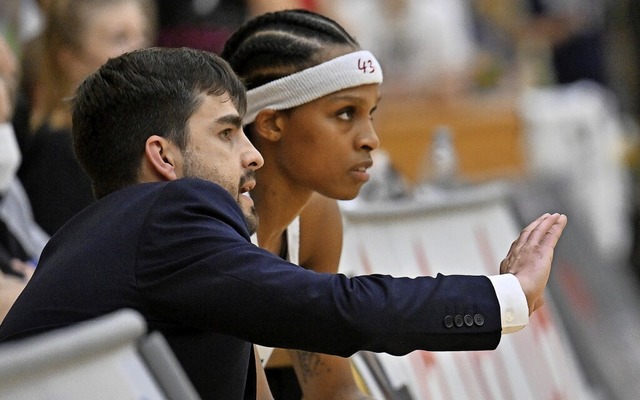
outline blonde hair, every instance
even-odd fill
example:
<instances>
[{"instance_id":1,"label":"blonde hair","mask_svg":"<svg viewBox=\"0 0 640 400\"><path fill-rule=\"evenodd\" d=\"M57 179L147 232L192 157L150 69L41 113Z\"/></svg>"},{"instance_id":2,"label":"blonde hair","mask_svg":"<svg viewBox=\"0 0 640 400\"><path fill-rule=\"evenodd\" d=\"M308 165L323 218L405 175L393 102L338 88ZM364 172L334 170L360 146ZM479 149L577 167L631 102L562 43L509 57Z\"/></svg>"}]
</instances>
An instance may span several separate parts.
<instances>
[{"instance_id":1,"label":"blonde hair","mask_svg":"<svg viewBox=\"0 0 640 400\"><path fill-rule=\"evenodd\" d=\"M157 18L155 0L50 0L43 3L43 10L45 18L45 26L40 36L34 44L32 56L36 61L34 76L36 87L33 88L34 102L33 113L30 120L32 132L48 121L54 111L59 110L68 110L69 119L64 121L64 125L70 126L70 105L68 100L74 93L79 83L73 80L68 72L60 64L58 60L60 50L65 48L77 51L83 51L85 31L89 28L87 23L91 14L96 8L108 5L134 1L140 4L148 21L148 34L149 43L154 43L157 27Z\"/></svg>"}]
</instances>

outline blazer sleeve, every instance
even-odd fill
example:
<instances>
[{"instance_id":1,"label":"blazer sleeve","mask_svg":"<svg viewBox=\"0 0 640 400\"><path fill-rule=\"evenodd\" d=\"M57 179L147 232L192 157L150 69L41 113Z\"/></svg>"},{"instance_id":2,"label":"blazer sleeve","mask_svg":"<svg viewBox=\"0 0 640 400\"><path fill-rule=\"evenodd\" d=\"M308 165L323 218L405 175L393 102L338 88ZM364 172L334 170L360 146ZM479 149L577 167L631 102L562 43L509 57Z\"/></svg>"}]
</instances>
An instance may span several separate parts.
<instances>
[{"instance_id":1,"label":"blazer sleeve","mask_svg":"<svg viewBox=\"0 0 640 400\"><path fill-rule=\"evenodd\" d=\"M147 308L145 314L151 316L150 324L173 329L202 329L231 335L265 346L297 349L346 356L362 350L402 355L415 350L493 350L500 341L501 321L498 301L490 280L484 276L445 276L408 278L379 275L348 277L342 274L321 274L293 265L252 244L240 209L233 197L217 185L201 180L181 179L167 186L148 216L140 235L136 267L136 278Z\"/></svg>"}]
</instances>

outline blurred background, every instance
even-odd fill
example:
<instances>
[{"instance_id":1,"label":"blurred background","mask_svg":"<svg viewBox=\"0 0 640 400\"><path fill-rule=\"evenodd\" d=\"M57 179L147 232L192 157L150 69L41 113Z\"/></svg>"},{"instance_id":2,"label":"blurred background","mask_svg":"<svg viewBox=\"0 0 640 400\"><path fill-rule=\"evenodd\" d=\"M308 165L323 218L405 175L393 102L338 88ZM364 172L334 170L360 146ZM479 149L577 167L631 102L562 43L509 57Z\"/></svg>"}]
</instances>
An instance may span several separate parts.
<instances>
[{"instance_id":1,"label":"blurred background","mask_svg":"<svg viewBox=\"0 0 640 400\"><path fill-rule=\"evenodd\" d=\"M377 56L385 72L381 103L374 117L381 144L372 178L357 200L343 204L347 229L346 252L352 251L348 228L364 220L371 222L371 241L383 233L375 229L381 216L401 222L406 215L417 215L439 227L464 226L471 212L489 200L500 207L501 224L488 217L487 229L508 236L542 212L563 212L569 216L569 225L559 244L550 286L552 317L566 345L566 357L575 361L576 379L582 387L580 396L562 395L553 398L636 399L640 390L640 312L640 169L640 24L640 1L630 0L297 0L286 1L156 0L149 10L149 45L198 47L219 53L227 37L246 19L259 13L284 8L305 8L318 11L340 22L363 46ZM0 5L0 30L20 61L20 104L13 120L24 157L30 150L30 135L34 134L32 107L38 104L39 70L43 68L38 45L46 18L46 11L56 0L1 0ZM345 272L360 270L349 253L345 254Z\"/></svg>"}]
</instances>

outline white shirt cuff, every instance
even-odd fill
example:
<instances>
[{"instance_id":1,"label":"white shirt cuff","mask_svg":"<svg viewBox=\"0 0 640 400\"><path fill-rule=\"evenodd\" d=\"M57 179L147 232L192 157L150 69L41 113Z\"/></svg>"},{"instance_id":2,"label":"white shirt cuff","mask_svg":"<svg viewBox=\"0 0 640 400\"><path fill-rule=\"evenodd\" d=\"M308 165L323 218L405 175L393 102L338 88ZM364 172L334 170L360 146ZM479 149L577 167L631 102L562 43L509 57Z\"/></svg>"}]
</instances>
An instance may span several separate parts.
<instances>
[{"instance_id":1,"label":"white shirt cuff","mask_svg":"<svg viewBox=\"0 0 640 400\"><path fill-rule=\"evenodd\" d=\"M502 326L502 334L512 333L520 330L529 323L529 311L526 297L517 278L512 274L496 275L488 276L493 286L497 296L500 307Z\"/></svg>"}]
</instances>

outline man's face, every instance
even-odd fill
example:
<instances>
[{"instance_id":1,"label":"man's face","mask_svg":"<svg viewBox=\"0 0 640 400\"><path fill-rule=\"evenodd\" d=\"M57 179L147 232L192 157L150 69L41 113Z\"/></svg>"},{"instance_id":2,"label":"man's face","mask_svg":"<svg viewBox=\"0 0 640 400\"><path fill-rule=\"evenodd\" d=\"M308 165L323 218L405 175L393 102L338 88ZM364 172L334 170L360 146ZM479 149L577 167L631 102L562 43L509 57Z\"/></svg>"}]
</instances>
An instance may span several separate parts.
<instances>
[{"instance_id":1,"label":"man's face","mask_svg":"<svg viewBox=\"0 0 640 400\"><path fill-rule=\"evenodd\" d=\"M222 96L205 96L200 106L188 121L188 135L186 147L183 151L182 177L195 177L211 181L226 189L237 201L245 216L249 230L252 234L257 227L258 219L252 199L246 194L255 186L254 171L263 165L263 159L261 155L254 147L245 135L242 129L242 120L235 107L227 95Z\"/></svg>"}]
</instances>

